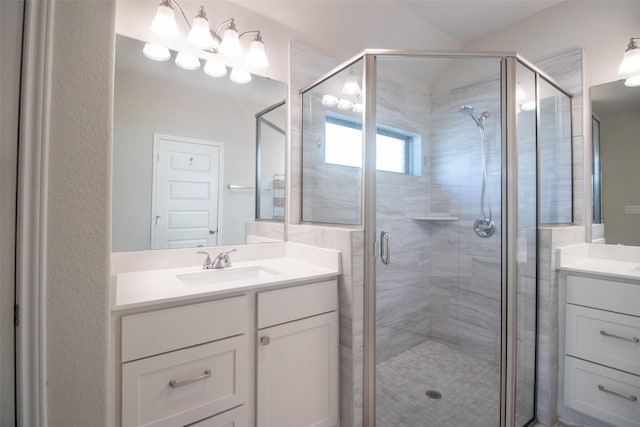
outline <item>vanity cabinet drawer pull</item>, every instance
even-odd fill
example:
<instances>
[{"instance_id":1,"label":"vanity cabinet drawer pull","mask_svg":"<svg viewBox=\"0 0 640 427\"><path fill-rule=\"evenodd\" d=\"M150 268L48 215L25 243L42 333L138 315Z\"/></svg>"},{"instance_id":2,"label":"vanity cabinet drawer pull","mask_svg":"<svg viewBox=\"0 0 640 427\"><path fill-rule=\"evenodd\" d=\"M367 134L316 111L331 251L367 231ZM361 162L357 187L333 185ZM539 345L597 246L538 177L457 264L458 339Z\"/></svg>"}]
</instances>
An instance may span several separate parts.
<instances>
[{"instance_id":1,"label":"vanity cabinet drawer pull","mask_svg":"<svg viewBox=\"0 0 640 427\"><path fill-rule=\"evenodd\" d=\"M627 396L617 392L610 390L605 387L601 385L598 385L598 390L602 392L611 394L618 397L634 402L638 400L636 396L630 395L632 396Z\"/></svg>"},{"instance_id":2,"label":"vanity cabinet drawer pull","mask_svg":"<svg viewBox=\"0 0 640 427\"><path fill-rule=\"evenodd\" d=\"M640 339L636 337L629 338L620 336L606 332L605 330L600 330L600 334L603 336L619 339L636 343L640 343Z\"/></svg>"},{"instance_id":3,"label":"vanity cabinet drawer pull","mask_svg":"<svg viewBox=\"0 0 640 427\"><path fill-rule=\"evenodd\" d=\"M167 384L172 388L178 388L192 383L206 379L211 377L211 371L210 369L206 369L202 375L189 379L181 381L172 380Z\"/></svg>"},{"instance_id":4,"label":"vanity cabinet drawer pull","mask_svg":"<svg viewBox=\"0 0 640 427\"><path fill-rule=\"evenodd\" d=\"M262 345L266 345L270 344L270 337L266 336L264 336L260 338L260 342Z\"/></svg>"}]
</instances>

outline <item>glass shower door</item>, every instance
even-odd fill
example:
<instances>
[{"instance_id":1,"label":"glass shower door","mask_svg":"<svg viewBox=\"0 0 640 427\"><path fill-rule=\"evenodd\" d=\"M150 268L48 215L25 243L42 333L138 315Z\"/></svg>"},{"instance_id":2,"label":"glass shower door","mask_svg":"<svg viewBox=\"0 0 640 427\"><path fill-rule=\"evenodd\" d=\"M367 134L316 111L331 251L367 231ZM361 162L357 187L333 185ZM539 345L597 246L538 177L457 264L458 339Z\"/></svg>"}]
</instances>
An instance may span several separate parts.
<instances>
[{"instance_id":1,"label":"glass shower door","mask_svg":"<svg viewBox=\"0 0 640 427\"><path fill-rule=\"evenodd\" d=\"M500 58L436 58L414 57L392 58L378 57L376 71L376 155L375 192L376 239L381 247L375 268L376 330L375 363L376 389L376 427L473 425L495 427L500 426L501 308L501 131Z\"/></svg>"}]
</instances>

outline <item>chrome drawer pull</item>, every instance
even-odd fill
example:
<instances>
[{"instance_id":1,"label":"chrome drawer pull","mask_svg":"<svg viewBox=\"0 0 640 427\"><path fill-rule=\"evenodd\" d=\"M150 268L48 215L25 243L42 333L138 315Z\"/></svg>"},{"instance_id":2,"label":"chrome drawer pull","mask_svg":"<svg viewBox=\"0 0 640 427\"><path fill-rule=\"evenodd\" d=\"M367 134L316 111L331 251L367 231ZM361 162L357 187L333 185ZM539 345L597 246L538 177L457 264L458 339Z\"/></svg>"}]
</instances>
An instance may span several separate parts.
<instances>
[{"instance_id":1,"label":"chrome drawer pull","mask_svg":"<svg viewBox=\"0 0 640 427\"><path fill-rule=\"evenodd\" d=\"M602 392L608 393L613 395L630 401L635 402L638 400L636 396L630 395L632 396L628 396L609 390L602 385L598 385L598 390Z\"/></svg>"},{"instance_id":2,"label":"chrome drawer pull","mask_svg":"<svg viewBox=\"0 0 640 427\"><path fill-rule=\"evenodd\" d=\"M180 387L199 381L206 379L210 377L211 377L211 369L206 369L203 374L197 377L182 381L180 381L172 380L168 383L170 387L175 389L176 388Z\"/></svg>"},{"instance_id":3,"label":"chrome drawer pull","mask_svg":"<svg viewBox=\"0 0 640 427\"><path fill-rule=\"evenodd\" d=\"M616 335L612 334L609 333L604 330L600 330L600 334L603 336L620 339L623 340L638 343L640 342L640 339L636 337L629 338Z\"/></svg>"}]
</instances>

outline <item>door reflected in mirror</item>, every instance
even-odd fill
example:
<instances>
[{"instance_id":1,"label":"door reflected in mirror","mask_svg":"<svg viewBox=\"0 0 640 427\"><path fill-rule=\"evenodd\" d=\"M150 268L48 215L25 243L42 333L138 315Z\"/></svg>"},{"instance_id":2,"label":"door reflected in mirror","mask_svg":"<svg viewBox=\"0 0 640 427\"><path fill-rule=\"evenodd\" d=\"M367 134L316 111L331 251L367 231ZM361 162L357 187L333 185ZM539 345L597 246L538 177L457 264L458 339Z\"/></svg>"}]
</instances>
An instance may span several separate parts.
<instances>
[{"instance_id":1,"label":"door reflected in mirror","mask_svg":"<svg viewBox=\"0 0 640 427\"><path fill-rule=\"evenodd\" d=\"M607 243L640 246L640 155L640 87L626 87L623 80L592 87L590 91L592 110L592 146L593 154L592 177L592 193L593 241Z\"/></svg>"},{"instance_id":2,"label":"door reflected in mirror","mask_svg":"<svg viewBox=\"0 0 640 427\"><path fill-rule=\"evenodd\" d=\"M286 95L286 85L281 82L253 75L250 83L242 85L231 82L227 77L211 78L199 70L190 71L179 68L171 61L159 62L148 59L141 53L145 43L117 34L114 95L112 248L113 252L237 244L284 240L284 180L286 112L283 101Z\"/></svg>"}]
</instances>

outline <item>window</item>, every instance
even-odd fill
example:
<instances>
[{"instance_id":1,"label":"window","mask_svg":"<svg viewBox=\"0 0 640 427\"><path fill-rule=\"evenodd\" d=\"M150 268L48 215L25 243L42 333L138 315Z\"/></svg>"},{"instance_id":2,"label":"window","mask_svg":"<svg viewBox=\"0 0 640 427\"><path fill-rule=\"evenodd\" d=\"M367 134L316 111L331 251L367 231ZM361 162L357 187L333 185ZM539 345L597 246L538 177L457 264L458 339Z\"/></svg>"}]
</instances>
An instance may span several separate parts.
<instances>
[{"instance_id":1,"label":"window","mask_svg":"<svg viewBox=\"0 0 640 427\"><path fill-rule=\"evenodd\" d=\"M377 170L416 175L420 175L420 137L414 134L384 126L379 126L377 130L376 145L376 166ZM326 116L325 131L325 163L356 167L362 167L362 137L361 122L353 119L332 114ZM419 160L415 165L414 158Z\"/></svg>"}]
</instances>

